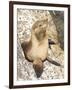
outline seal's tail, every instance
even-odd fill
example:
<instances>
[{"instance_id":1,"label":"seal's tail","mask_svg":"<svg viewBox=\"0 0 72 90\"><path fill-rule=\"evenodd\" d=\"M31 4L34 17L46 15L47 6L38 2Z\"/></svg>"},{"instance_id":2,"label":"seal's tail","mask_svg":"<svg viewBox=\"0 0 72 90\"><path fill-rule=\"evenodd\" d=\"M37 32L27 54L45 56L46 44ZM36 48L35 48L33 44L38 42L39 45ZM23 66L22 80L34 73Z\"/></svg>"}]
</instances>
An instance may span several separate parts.
<instances>
[{"instance_id":1,"label":"seal's tail","mask_svg":"<svg viewBox=\"0 0 72 90\"><path fill-rule=\"evenodd\" d=\"M33 66L35 71L38 78L40 77L43 71L43 64L41 60L39 59L33 61Z\"/></svg>"}]
</instances>

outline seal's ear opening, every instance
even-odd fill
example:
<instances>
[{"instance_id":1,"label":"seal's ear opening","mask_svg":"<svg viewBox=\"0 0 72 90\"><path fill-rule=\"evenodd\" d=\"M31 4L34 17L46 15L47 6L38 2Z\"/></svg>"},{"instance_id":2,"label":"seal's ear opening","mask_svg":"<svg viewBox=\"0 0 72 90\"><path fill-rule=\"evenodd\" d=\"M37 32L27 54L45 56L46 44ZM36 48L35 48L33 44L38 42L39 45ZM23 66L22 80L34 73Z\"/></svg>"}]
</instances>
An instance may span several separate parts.
<instances>
[{"instance_id":1,"label":"seal's ear opening","mask_svg":"<svg viewBox=\"0 0 72 90\"><path fill-rule=\"evenodd\" d=\"M43 71L43 64L41 60L34 60L33 62L33 66L36 74L37 76L38 79L41 75Z\"/></svg>"}]
</instances>

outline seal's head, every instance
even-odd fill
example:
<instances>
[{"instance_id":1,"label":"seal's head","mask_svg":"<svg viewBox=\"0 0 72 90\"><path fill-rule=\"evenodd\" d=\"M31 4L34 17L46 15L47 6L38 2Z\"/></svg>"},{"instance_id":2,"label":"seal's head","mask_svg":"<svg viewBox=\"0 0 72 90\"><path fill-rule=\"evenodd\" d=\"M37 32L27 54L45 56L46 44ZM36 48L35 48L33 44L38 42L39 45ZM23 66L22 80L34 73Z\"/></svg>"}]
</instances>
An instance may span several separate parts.
<instances>
[{"instance_id":1,"label":"seal's head","mask_svg":"<svg viewBox=\"0 0 72 90\"><path fill-rule=\"evenodd\" d=\"M40 77L43 71L43 64L41 60L39 59L37 59L33 61L33 66L35 71L38 78Z\"/></svg>"},{"instance_id":2,"label":"seal's head","mask_svg":"<svg viewBox=\"0 0 72 90\"><path fill-rule=\"evenodd\" d=\"M42 41L40 40L44 40L42 39L46 36L47 32L48 23L48 19L47 18L45 19L36 21L32 28L32 34L36 36L37 40Z\"/></svg>"}]
</instances>

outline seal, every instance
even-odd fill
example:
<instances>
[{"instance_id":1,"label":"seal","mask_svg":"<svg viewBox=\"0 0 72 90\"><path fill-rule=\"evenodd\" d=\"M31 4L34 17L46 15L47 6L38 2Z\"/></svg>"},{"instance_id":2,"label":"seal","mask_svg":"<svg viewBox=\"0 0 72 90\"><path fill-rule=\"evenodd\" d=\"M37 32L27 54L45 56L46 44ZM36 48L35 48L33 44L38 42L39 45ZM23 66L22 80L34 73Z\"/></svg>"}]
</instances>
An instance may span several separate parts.
<instances>
[{"instance_id":1,"label":"seal","mask_svg":"<svg viewBox=\"0 0 72 90\"><path fill-rule=\"evenodd\" d=\"M28 40L23 42L21 45L23 49L26 59L32 62L33 62L33 66L35 70L37 77L40 77L42 73L43 69L43 61L46 60L46 59L48 55L48 19L47 18L45 19L36 21L33 25L32 27L31 36Z\"/></svg>"},{"instance_id":2,"label":"seal","mask_svg":"<svg viewBox=\"0 0 72 90\"><path fill-rule=\"evenodd\" d=\"M51 48L51 45L57 44L55 42L48 38L48 28L49 30L48 23L48 19L46 18L47 19L39 20L37 21L33 24L31 33L31 37L25 40L24 41L21 45L23 49L24 53L26 59L33 63L33 67L36 73L36 77L37 75L38 79L41 75L43 71L43 61L47 60L51 63L57 66L61 66L63 69L63 65L60 64L54 60L52 60L52 59L48 57L48 48L52 49Z\"/></svg>"}]
</instances>

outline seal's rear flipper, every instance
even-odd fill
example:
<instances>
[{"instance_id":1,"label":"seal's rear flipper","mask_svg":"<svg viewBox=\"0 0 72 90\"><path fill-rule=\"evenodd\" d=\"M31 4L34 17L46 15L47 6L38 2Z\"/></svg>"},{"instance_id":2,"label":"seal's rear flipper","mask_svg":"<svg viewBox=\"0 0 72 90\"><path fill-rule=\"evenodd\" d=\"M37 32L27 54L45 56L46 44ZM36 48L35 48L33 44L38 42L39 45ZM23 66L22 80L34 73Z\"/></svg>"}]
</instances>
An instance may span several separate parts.
<instances>
[{"instance_id":1,"label":"seal's rear flipper","mask_svg":"<svg viewBox=\"0 0 72 90\"><path fill-rule=\"evenodd\" d=\"M48 61L53 64L57 66L59 66L63 68L64 66L59 63L55 61L50 58L47 58Z\"/></svg>"},{"instance_id":2,"label":"seal's rear flipper","mask_svg":"<svg viewBox=\"0 0 72 90\"><path fill-rule=\"evenodd\" d=\"M53 40L49 39L48 38L48 43L52 45L52 44L56 44Z\"/></svg>"},{"instance_id":3,"label":"seal's rear flipper","mask_svg":"<svg viewBox=\"0 0 72 90\"><path fill-rule=\"evenodd\" d=\"M57 44L53 41L54 40L48 39L49 48L51 49L51 45Z\"/></svg>"},{"instance_id":4,"label":"seal's rear flipper","mask_svg":"<svg viewBox=\"0 0 72 90\"><path fill-rule=\"evenodd\" d=\"M43 71L43 64L41 60L35 60L33 61L33 65L37 78L39 78L40 77Z\"/></svg>"}]
</instances>

